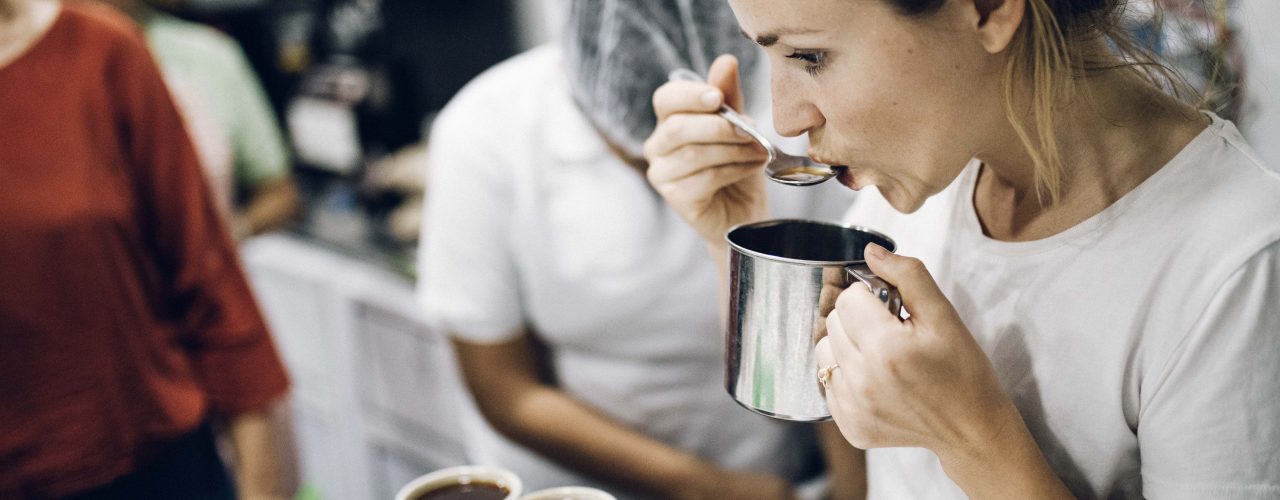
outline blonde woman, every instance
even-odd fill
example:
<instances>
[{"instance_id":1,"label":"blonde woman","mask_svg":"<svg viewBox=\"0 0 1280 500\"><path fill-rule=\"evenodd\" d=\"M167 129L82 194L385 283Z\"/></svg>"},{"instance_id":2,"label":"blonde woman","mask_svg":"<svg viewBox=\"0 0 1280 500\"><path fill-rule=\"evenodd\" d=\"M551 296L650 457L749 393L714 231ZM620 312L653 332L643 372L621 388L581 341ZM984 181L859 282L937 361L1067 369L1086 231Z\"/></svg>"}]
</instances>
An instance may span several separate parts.
<instances>
[{"instance_id":1,"label":"blonde woman","mask_svg":"<svg viewBox=\"0 0 1280 500\"><path fill-rule=\"evenodd\" d=\"M1232 124L1171 97L1152 74L1116 33L1123 0L730 0L744 34L765 48L772 66L775 125L783 135L808 134L813 158L848 167L839 180L852 189L877 188L860 197L848 220L884 231L899 241L899 256L868 247L870 268L900 288L910 319L893 318L862 286L845 290L827 321L830 336L818 344L819 371L830 374L827 401L845 438L867 451L865 472L871 498L1276 498L1280 492L1280 310L1280 177L1266 170ZM724 230L763 215L762 152L711 111L740 99L732 58L713 63L708 85L679 81L659 88L654 97L659 124L646 144L649 180L672 207L702 235L713 255L725 256Z\"/></svg>"}]
</instances>

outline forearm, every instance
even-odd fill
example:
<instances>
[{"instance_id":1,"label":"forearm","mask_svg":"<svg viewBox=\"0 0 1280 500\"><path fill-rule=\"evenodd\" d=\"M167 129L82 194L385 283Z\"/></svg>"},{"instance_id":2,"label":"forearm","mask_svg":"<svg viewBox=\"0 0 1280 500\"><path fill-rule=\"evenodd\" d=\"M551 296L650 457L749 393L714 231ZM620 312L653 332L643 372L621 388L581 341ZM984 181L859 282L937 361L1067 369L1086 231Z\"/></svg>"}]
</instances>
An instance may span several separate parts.
<instances>
[{"instance_id":1,"label":"forearm","mask_svg":"<svg viewBox=\"0 0 1280 500\"><path fill-rule=\"evenodd\" d=\"M550 386L532 384L524 388L501 408L482 409L493 425L510 438L567 467L603 481L642 491L661 498L690 498L698 495L685 487L697 487L697 482L714 475L716 468L697 457L640 434L586 406L563 392Z\"/></svg>"},{"instance_id":2,"label":"forearm","mask_svg":"<svg viewBox=\"0 0 1280 500\"><path fill-rule=\"evenodd\" d=\"M237 216L241 220L239 224L249 234L236 234L239 237L254 235L281 228L289 224L297 214L299 202L299 196L296 187L291 178L287 178L271 181L256 189L244 208Z\"/></svg>"},{"instance_id":3,"label":"forearm","mask_svg":"<svg viewBox=\"0 0 1280 500\"><path fill-rule=\"evenodd\" d=\"M936 451L947 474L970 498L981 499L1071 499L1075 498L1050 467L1017 411L1011 408L1002 418L1003 424L999 433L989 442Z\"/></svg>"},{"instance_id":4,"label":"forearm","mask_svg":"<svg viewBox=\"0 0 1280 500\"><path fill-rule=\"evenodd\" d=\"M286 403L280 402L265 410L243 413L230 418L226 422L225 433L232 446L233 452L232 468L236 481L239 498L247 500L256 499L282 499L293 498L298 488L296 460Z\"/></svg>"},{"instance_id":5,"label":"forearm","mask_svg":"<svg viewBox=\"0 0 1280 500\"><path fill-rule=\"evenodd\" d=\"M826 462L829 488L829 498L834 500L866 499L867 491L866 458L865 451L855 448L846 441L834 422L824 422L817 425L819 439Z\"/></svg>"}]
</instances>

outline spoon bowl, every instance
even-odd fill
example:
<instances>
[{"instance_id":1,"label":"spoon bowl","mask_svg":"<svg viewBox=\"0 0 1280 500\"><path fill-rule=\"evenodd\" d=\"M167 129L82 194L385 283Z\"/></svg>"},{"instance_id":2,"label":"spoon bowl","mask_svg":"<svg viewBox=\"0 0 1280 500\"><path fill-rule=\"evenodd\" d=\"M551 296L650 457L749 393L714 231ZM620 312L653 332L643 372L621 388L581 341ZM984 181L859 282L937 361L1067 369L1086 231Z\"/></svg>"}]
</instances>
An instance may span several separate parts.
<instances>
[{"instance_id":1,"label":"spoon bowl","mask_svg":"<svg viewBox=\"0 0 1280 500\"><path fill-rule=\"evenodd\" d=\"M819 184L839 175L841 167L834 167L814 161L806 156L798 156L785 153L776 148L769 139L757 130L742 116L727 105L721 105L717 113L739 129L745 132L764 148L769 155L769 159L764 168L764 172L769 179L779 183L796 186L805 186ZM687 81L704 82L702 78L692 70L681 68L670 73L669 81Z\"/></svg>"}]
</instances>

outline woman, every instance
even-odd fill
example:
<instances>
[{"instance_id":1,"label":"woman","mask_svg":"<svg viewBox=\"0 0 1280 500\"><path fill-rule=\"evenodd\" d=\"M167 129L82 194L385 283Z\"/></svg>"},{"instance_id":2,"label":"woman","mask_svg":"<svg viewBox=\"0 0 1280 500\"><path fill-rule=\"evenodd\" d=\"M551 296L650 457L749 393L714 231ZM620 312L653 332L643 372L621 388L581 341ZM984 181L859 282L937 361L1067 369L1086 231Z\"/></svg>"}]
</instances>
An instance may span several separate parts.
<instances>
[{"instance_id":1,"label":"woman","mask_svg":"<svg viewBox=\"0 0 1280 500\"><path fill-rule=\"evenodd\" d=\"M423 236L421 296L429 318L451 336L464 379L485 421L502 436L475 420L467 438L472 461L507 466L523 478L527 489L578 484L596 485L624 498L789 498L806 471L812 441L807 426L786 424L741 411L723 394L721 341L714 290L715 270L702 254L699 238L680 221L644 181L641 145L654 126L651 93L673 67L706 66L715 54L729 50L749 59L757 51L738 34L730 10L720 1L585 0L569 2L566 39L518 56L484 73L460 92L434 122L429 147L430 171ZM834 485L838 499L860 496L856 483ZM850 455L854 454L831 425L831 437Z\"/></svg>"},{"instance_id":2,"label":"woman","mask_svg":"<svg viewBox=\"0 0 1280 500\"><path fill-rule=\"evenodd\" d=\"M814 159L848 167L839 181L855 190L875 185L880 194L861 197L848 220L882 230L899 241L899 256L868 246L869 267L900 289L910 319L893 318L862 286L844 290L826 322L830 336L818 344L819 372L828 376L827 401L845 438L868 451L866 474L874 498L1270 498L1280 493L1280 317L1280 178L1265 169L1229 122L1196 110L1161 91L1143 66L1131 64L1111 48L1126 46L1116 34L1123 1L994 0L731 0L743 32L766 49L772 65L775 123L782 135L808 134ZM713 66L708 85L680 81L662 86L654 96L659 124L646 145L650 181L674 209L699 232L724 269L725 229L762 216L761 151L712 113L722 102L739 103L733 60L724 57Z\"/></svg>"},{"instance_id":3,"label":"woman","mask_svg":"<svg viewBox=\"0 0 1280 500\"><path fill-rule=\"evenodd\" d=\"M0 498L33 499L214 498L290 498L294 492L281 402L287 391L287 378L237 261L234 247L218 215L182 122L136 28L109 8L91 3L0 0L0 179L0 379ZM215 448L215 431L224 433L233 450L235 482L229 477Z\"/></svg>"}]
</instances>

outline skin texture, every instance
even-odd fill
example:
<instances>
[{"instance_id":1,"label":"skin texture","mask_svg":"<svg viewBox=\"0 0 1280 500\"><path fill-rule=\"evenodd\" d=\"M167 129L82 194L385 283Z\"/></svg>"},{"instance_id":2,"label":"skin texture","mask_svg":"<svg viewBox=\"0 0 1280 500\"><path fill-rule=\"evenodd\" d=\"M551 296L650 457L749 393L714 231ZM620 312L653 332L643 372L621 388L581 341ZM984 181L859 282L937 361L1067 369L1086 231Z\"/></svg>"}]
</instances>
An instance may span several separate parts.
<instances>
[{"instance_id":1,"label":"skin texture","mask_svg":"<svg viewBox=\"0 0 1280 500\"><path fill-rule=\"evenodd\" d=\"M215 416L221 423L220 438L230 442L235 457L231 467L236 477L238 494L241 499L268 500L292 498L297 490L297 477L291 428L283 403L278 403L267 409L232 415ZM10 63L43 35L57 17L59 7L57 2L42 0L0 0L0 68Z\"/></svg>"},{"instance_id":2,"label":"skin texture","mask_svg":"<svg viewBox=\"0 0 1280 500\"><path fill-rule=\"evenodd\" d=\"M775 126L782 135L809 134L812 158L851 169L840 181L854 190L874 185L895 209L910 214L952 182L972 157L983 162L973 203L987 236L1003 241L1028 241L1057 234L1100 212L1163 166L1207 125L1207 119L1123 70L1078 75L1073 93L1056 96L1054 133L1062 154L1064 187L1058 204L1046 205L1036 196L1034 166L1005 112L1003 72L1027 6L1026 0L985 1L981 12L973 0L951 0L930 16L906 17L879 0L730 0L744 34L764 47L771 65ZM1016 409L998 384L994 369L920 260L867 249L870 269L899 288L911 318L905 322L890 315L862 286L841 291L826 324L830 336L818 344L819 368L836 364L827 398L842 435L857 448L909 446L929 448L938 455L947 474L972 498L1066 498L1071 496L1046 463ZM732 59L718 59L706 83L674 82L657 89L654 98L659 125L646 144L650 181L671 206L705 238L709 250L724 271L726 250L721 235L732 225L763 218L762 155L712 114L721 102L737 103L740 98ZM1014 110L1030 109L1031 79L1020 77L1013 82ZM1103 51L1098 42L1074 50ZM864 468L850 468L848 474L865 477Z\"/></svg>"}]
</instances>

